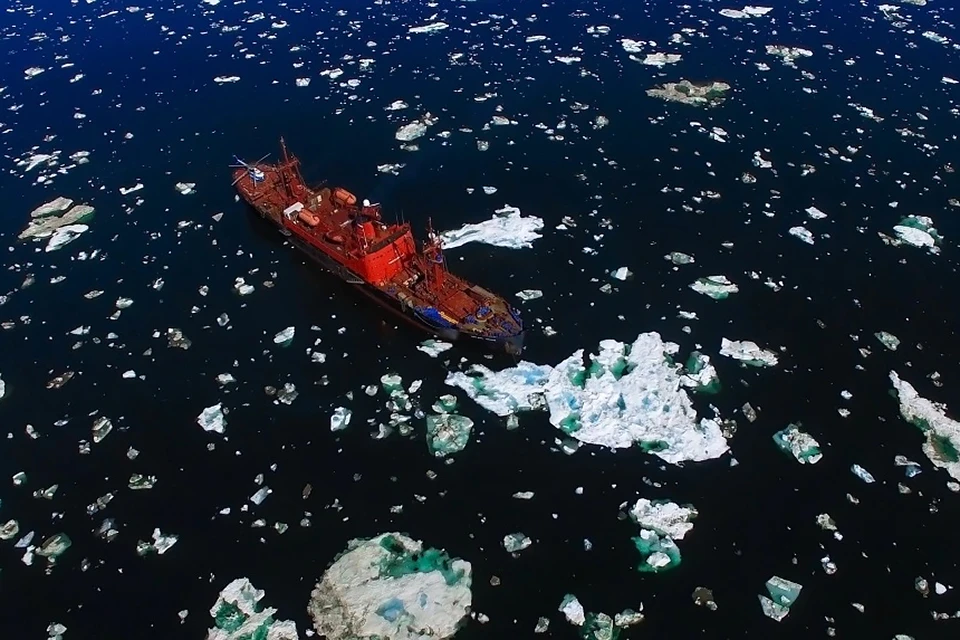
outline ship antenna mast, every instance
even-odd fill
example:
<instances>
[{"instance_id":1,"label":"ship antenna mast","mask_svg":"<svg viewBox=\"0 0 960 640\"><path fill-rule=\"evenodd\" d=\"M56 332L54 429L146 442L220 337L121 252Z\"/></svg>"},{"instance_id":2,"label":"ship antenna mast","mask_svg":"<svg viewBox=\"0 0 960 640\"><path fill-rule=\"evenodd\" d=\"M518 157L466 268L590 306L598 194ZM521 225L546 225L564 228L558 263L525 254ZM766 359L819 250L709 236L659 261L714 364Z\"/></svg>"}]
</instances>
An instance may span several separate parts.
<instances>
[{"instance_id":1,"label":"ship antenna mast","mask_svg":"<svg viewBox=\"0 0 960 640\"><path fill-rule=\"evenodd\" d=\"M280 139L280 143L284 162L288 162L289 158L284 138L281 135Z\"/></svg>"}]
</instances>

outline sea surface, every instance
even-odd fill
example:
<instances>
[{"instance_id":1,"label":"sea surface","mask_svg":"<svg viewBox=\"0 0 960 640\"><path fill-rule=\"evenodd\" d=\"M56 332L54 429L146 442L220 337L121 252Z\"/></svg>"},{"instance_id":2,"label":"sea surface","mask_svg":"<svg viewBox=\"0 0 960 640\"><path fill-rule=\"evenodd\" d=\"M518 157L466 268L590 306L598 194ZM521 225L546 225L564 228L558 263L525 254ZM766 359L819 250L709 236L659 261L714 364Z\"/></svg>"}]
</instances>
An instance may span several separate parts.
<instances>
[{"instance_id":1,"label":"sea surface","mask_svg":"<svg viewBox=\"0 0 960 640\"><path fill-rule=\"evenodd\" d=\"M1 241L8 246L0 279L0 376L6 387L0 402L0 523L16 518L21 534L0 544L0 638L47 638L47 624L64 624L66 640L202 638L213 622L208 612L227 582L245 576L304 634L310 590L348 541L397 530L473 563L473 612L457 639L532 638L538 616L552 619L546 638L578 637L557 608L565 593L575 594L588 611L613 613L642 606L646 619L622 638L948 638L960 636L960 621L933 619L960 610L957 540L960 496L921 450L924 434L901 418L888 376L891 369L960 418L958 272L960 143L960 39L957 4L941 0L880 11L878 1L772 2L766 16L722 17L726 2L200 2L11 2L0 17L0 36L9 54L0 59ZM325 180L382 203L388 216L447 230L486 220L506 204L545 221L531 249L471 243L446 253L451 270L517 302L529 328L523 360L550 365L608 338L630 343L644 331L711 356L724 388L693 405L738 421L728 454L716 460L672 466L638 448L612 450L586 445L568 456L544 413L523 414L515 431L458 391L461 412L477 423L469 446L446 460L430 455L420 419L412 436L370 437L389 417L383 392L371 398L363 390L390 371L423 384L414 401L425 410L444 392L447 373L477 362L498 370L515 362L458 345L434 359L415 348L426 337L396 322L308 262L234 196L232 157L276 159L282 136L310 182ZM680 546L683 564L662 574L637 572L636 525L617 514L640 497L694 505L699 514ZM33 209L59 195L97 208L87 232L57 252L16 238ZM733 85L723 104L705 109L648 98L646 88L682 78ZM907 214L931 216L942 239L938 253L880 240ZM774 574L804 585L802 593L781 623L764 617L757 597ZM821 444L823 460L806 466L776 448L771 434L797 422ZM60 531L74 543L51 568L40 556L27 566L14 542L31 530L35 544ZM723 338L752 341L780 355L774 368L751 368L718 354ZM741 290L722 301L699 295L687 285L715 273L728 276ZM403 150L394 132L428 113L437 118L413 150ZM156 528L179 539L165 554L139 557L135 548ZM228 410L225 434L204 432L195 419L217 402ZM513 531L532 537L533 545L513 558L500 544ZM792 67L765 51L767 44L805 48ZM110 417L113 432L81 454L99 416ZM300 395L286 406L264 391L292 382ZM331 433L330 416L338 406L354 412L348 429ZM680 53L683 59L659 68L640 61L651 52ZM691 594L701 585L714 591L716 611L695 605ZM157 476L152 490L127 489L133 473ZM251 504L258 473L273 492L260 506ZM168 347L167 330L177 328L192 342L188 349ZM95 533L104 518L113 518L118 535L109 543ZM695 256L696 263L677 267L663 257L674 250ZM274 334L292 325L297 331L290 347L274 345ZM22 159L56 152L60 156L27 172ZM896 454L919 463L923 473L907 479ZM842 541L815 522L823 512L835 519ZM116 498L92 517L86 507L110 491ZM901 339L895 352L873 337L881 330ZM787 233L801 224L814 234L813 246ZM76 376L59 390L46 383L67 370ZM540 289L544 297L521 304L515 292ZM868 485L850 471L855 463L877 477ZM408 29L442 21L448 28L425 34ZM239 276L256 288L246 297L233 288ZM609 274L625 265L634 275L621 283ZM752 424L739 411L746 401L758 411ZM68 155L87 150L89 162L74 166ZM932 585L927 598L913 586L920 576ZM820 562L828 554L839 570L828 576ZM402 164L397 176L378 171L378 165ZM813 221L804 211L813 205L828 215ZM308 348L327 354L325 363L312 363ZM194 183L194 194L178 193L177 182ZM50 501L32 494L57 484ZM117 298L134 300L117 317ZM622 40L639 41L632 59ZM754 166L755 151L773 166Z\"/></svg>"}]
</instances>

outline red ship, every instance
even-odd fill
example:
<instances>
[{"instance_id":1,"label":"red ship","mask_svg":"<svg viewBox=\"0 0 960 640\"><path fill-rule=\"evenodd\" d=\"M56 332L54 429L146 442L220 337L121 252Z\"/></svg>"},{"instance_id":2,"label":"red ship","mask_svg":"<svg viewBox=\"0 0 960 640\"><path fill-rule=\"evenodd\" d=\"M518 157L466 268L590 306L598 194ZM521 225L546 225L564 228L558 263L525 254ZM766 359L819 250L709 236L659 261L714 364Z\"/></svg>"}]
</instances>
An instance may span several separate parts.
<instances>
[{"instance_id":1,"label":"red ship","mask_svg":"<svg viewBox=\"0 0 960 640\"><path fill-rule=\"evenodd\" d=\"M400 314L418 326L444 340L472 339L495 349L517 355L523 350L524 328L519 312L502 298L451 273L447 268L440 239L428 221L427 238L418 249L409 223L391 224L383 222L380 205L365 200L359 204L355 195L340 187L308 187L301 174L299 160L289 152L281 138L282 159L276 164L263 163L266 156L252 165L236 157L233 183L242 198L263 217L277 225L289 241L327 269L380 304Z\"/></svg>"}]
</instances>

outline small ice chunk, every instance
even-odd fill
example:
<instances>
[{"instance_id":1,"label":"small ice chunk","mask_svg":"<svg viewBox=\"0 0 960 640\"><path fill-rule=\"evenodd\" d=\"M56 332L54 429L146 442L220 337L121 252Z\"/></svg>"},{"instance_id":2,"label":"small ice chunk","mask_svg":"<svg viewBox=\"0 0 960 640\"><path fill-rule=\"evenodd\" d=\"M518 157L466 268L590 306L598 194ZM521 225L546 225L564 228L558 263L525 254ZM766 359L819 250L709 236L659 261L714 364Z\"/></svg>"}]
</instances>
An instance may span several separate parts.
<instances>
[{"instance_id":1,"label":"small ice chunk","mask_svg":"<svg viewBox=\"0 0 960 640\"><path fill-rule=\"evenodd\" d=\"M282 346L289 346L294 338L295 334L295 327L291 326L284 329L276 334L273 340L275 344Z\"/></svg>"},{"instance_id":2,"label":"small ice chunk","mask_svg":"<svg viewBox=\"0 0 960 640\"><path fill-rule=\"evenodd\" d=\"M89 230L89 226L84 224L72 224L63 226L53 231L45 248L45 252L49 252L58 250L77 239L83 233Z\"/></svg>"},{"instance_id":3,"label":"small ice chunk","mask_svg":"<svg viewBox=\"0 0 960 640\"><path fill-rule=\"evenodd\" d=\"M352 412L350 409L343 407L337 407L331 416L330 421L330 429L334 432L346 429L350 424L352 416Z\"/></svg>"},{"instance_id":4,"label":"small ice chunk","mask_svg":"<svg viewBox=\"0 0 960 640\"><path fill-rule=\"evenodd\" d=\"M809 230L802 226L794 226L789 229L789 234L810 245L814 245L814 239L813 235Z\"/></svg>"},{"instance_id":5,"label":"small ice chunk","mask_svg":"<svg viewBox=\"0 0 960 640\"><path fill-rule=\"evenodd\" d=\"M900 344L899 338L893 334L885 331L881 331L874 334L877 339L888 349L892 351L896 351Z\"/></svg>"},{"instance_id":6,"label":"small ice chunk","mask_svg":"<svg viewBox=\"0 0 960 640\"><path fill-rule=\"evenodd\" d=\"M265 640L299 640L295 623L291 621L278 621L273 619L277 609L270 607L263 608L261 601L265 594L263 590L256 590L247 578L239 578L231 582L221 591L215 604L209 611L215 622L215 628L208 630L208 640L242 640L248 638L261 638ZM186 615L180 615L182 620Z\"/></svg>"},{"instance_id":7,"label":"small ice chunk","mask_svg":"<svg viewBox=\"0 0 960 640\"><path fill-rule=\"evenodd\" d=\"M621 267L616 269L611 272L611 276L616 279L621 281L625 281L634 274L626 267Z\"/></svg>"},{"instance_id":8,"label":"small ice chunk","mask_svg":"<svg viewBox=\"0 0 960 640\"><path fill-rule=\"evenodd\" d=\"M503 539L502 544L505 550L509 553L517 553L531 546L532 544L532 540L521 532L506 535Z\"/></svg>"},{"instance_id":9,"label":"small ice chunk","mask_svg":"<svg viewBox=\"0 0 960 640\"><path fill-rule=\"evenodd\" d=\"M197 422L204 430L209 432L224 433L226 421L222 407L222 402L215 405L205 408L197 418Z\"/></svg>"},{"instance_id":10,"label":"small ice chunk","mask_svg":"<svg viewBox=\"0 0 960 640\"><path fill-rule=\"evenodd\" d=\"M851 467L851 472L863 481L868 484L874 483L875 479L873 475L864 468L858 464L853 464Z\"/></svg>"}]
</instances>

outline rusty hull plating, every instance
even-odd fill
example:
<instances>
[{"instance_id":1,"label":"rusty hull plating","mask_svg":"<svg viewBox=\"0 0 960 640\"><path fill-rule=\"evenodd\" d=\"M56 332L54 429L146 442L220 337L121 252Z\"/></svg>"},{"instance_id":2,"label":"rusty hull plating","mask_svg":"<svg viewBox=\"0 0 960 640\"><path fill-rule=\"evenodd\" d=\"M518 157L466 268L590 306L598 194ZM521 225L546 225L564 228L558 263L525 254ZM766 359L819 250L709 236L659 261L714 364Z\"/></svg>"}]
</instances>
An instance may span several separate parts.
<instances>
[{"instance_id":1,"label":"rusty hull plating","mask_svg":"<svg viewBox=\"0 0 960 640\"><path fill-rule=\"evenodd\" d=\"M382 221L380 205L364 201L360 204L353 194L340 187L311 189L306 185L299 168L299 160L288 152L281 138L282 158L276 165L259 162L249 164L239 159L233 174L233 184L243 199L265 218L277 225L290 241L325 267L381 304L392 309L436 336L444 340L473 339L493 348L518 355L523 347L524 330L519 312L502 298L451 273L447 268L440 240L428 222L427 238L418 249L409 224L389 224Z\"/></svg>"}]
</instances>

